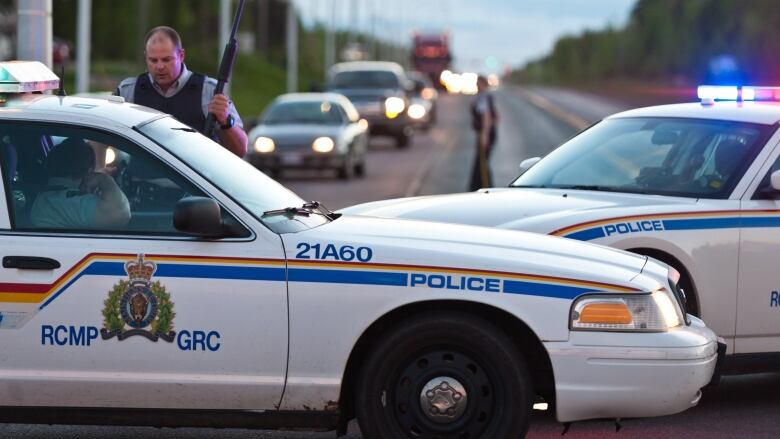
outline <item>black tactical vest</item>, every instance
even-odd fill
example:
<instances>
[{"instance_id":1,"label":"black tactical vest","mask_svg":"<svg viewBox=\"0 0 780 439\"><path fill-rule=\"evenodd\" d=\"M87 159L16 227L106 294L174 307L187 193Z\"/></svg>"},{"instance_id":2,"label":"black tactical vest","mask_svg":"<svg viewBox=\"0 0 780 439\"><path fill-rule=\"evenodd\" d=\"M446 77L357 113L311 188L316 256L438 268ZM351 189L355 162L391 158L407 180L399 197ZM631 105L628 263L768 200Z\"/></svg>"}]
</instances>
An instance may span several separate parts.
<instances>
[{"instance_id":1,"label":"black tactical vest","mask_svg":"<svg viewBox=\"0 0 780 439\"><path fill-rule=\"evenodd\" d=\"M147 73L143 73L137 77L134 93L134 102L172 115L180 121L202 133L204 128L206 118L202 109L202 92L205 79L204 75L192 73L188 81L180 91L171 97L164 97L154 88ZM219 142L218 133L213 140Z\"/></svg>"}]
</instances>

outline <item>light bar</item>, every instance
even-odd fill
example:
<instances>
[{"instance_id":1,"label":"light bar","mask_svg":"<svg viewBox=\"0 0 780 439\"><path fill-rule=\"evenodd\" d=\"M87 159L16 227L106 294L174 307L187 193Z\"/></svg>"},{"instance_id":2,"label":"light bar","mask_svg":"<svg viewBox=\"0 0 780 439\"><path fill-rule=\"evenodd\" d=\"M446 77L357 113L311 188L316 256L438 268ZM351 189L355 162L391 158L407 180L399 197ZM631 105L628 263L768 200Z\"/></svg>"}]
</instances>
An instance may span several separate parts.
<instances>
[{"instance_id":1,"label":"light bar","mask_svg":"<svg viewBox=\"0 0 780 439\"><path fill-rule=\"evenodd\" d=\"M739 91L737 86L719 86L703 85L698 87L697 92L698 98L701 100L737 100L739 96Z\"/></svg>"},{"instance_id":2,"label":"light bar","mask_svg":"<svg viewBox=\"0 0 780 439\"><path fill-rule=\"evenodd\" d=\"M9 61L7 62L0 62L0 93L22 93L40 91L53 90L59 88L60 78L42 63L37 61Z\"/></svg>"},{"instance_id":3,"label":"light bar","mask_svg":"<svg viewBox=\"0 0 780 439\"><path fill-rule=\"evenodd\" d=\"M722 101L780 101L780 87L760 86L725 86L703 85L698 87L697 92L699 99L705 102Z\"/></svg>"},{"instance_id":4,"label":"light bar","mask_svg":"<svg viewBox=\"0 0 780 439\"><path fill-rule=\"evenodd\" d=\"M751 86L742 88L742 99L748 101L780 101L780 87Z\"/></svg>"}]
</instances>

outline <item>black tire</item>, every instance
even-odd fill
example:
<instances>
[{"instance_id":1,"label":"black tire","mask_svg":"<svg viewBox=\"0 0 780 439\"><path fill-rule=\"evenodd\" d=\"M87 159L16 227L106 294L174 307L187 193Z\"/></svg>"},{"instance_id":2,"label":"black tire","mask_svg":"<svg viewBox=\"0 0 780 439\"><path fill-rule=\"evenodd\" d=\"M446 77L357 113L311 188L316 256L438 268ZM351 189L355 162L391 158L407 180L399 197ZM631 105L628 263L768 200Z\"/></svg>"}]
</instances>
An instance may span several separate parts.
<instances>
[{"instance_id":1,"label":"black tire","mask_svg":"<svg viewBox=\"0 0 780 439\"><path fill-rule=\"evenodd\" d=\"M406 133L402 133L395 136L395 140L396 146L397 148L402 149L409 147L411 138L412 137L405 134Z\"/></svg>"},{"instance_id":2,"label":"black tire","mask_svg":"<svg viewBox=\"0 0 780 439\"><path fill-rule=\"evenodd\" d=\"M364 177L365 175L365 158L362 159L362 160L354 165L354 175L358 177Z\"/></svg>"},{"instance_id":3,"label":"black tire","mask_svg":"<svg viewBox=\"0 0 780 439\"><path fill-rule=\"evenodd\" d=\"M345 156L342 166L338 169L337 173L339 179L343 180L347 180L351 179L354 175L355 167L354 162L354 158L352 154L349 154Z\"/></svg>"},{"instance_id":4,"label":"black tire","mask_svg":"<svg viewBox=\"0 0 780 439\"><path fill-rule=\"evenodd\" d=\"M520 438L525 436L529 426L534 393L529 375L521 354L508 336L483 319L461 313L452 312L413 317L394 327L377 342L361 370L356 389L356 411L363 437L381 439ZM424 407L426 397L439 400L439 407L446 407L446 413L437 414L432 404ZM459 406L457 401L466 402Z\"/></svg>"},{"instance_id":5,"label":"black tire","mask_svg":"<svg viewBox=\"0 0 780 439\"><path fill-rule=\"evenodd\" d=\"M691 281L685 273L685 271L673 266L680 274L679 286L682 288L685 294L685 311L697 317L701 317L701 312L697 298L694 292L693 285Z\"/></svg>"}]
</instances>

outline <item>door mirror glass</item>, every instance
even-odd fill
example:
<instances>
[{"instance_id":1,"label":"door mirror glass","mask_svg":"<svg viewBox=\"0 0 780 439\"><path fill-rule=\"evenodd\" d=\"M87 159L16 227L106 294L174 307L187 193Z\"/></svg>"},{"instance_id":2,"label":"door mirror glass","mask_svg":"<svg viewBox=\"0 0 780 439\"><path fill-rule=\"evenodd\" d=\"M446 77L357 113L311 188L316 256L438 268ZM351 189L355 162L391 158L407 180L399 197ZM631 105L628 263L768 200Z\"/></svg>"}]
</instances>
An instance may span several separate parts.
<instances>
[{"instance_id":1,"label":"door mirror glass","mask_svg":"<svg viewBox=\"0 0 780 439\"><path fill-rule=\"evenodd\" d=\"M780 170L778 170L771 173L770 179L771 187L776 191L780 192Z\"/></svg>"},{"instance_id":2,"label":"door mirror glass","mask_svg":"<svg viewBox=\"0 0 780 439\"><path fill-rule=\"evenodd\" d=\"M520 169L521 174L528 170L529 169L534 165L541 160L541 157L532 157L534 158L529 158L522 161L519 166L519 171Z\"/></svg>"},{"instance_id":3,"label":"door mirror glass","mask_svg":"<svg viewBox=\"0 0 780 439\"><path fill-rule=\"evenodd\" d=\"M223 225L221 208L215 200L205 197L196 197L192 196L183 198L176 203L174 210L173 219L174 227L178 230L193 235L209 237L221 237L225 235Z\"/></svg>"}]
</instances>

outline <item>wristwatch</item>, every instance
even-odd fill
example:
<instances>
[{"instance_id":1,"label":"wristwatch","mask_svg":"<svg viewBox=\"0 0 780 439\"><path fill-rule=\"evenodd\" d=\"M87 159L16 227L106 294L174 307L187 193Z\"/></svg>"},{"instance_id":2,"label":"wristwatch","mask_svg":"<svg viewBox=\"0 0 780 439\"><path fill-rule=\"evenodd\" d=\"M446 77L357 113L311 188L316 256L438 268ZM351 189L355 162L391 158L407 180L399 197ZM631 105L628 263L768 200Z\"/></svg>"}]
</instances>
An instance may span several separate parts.
<instances>
[{"instance_id":1,"label":"wristwatch","mask_svg":"<svg viewBox=\"0 0 780 439\"><path fill-rule=\"evenodd\" d=\"M234 117L230 114L229 114L224 125L220 125L220 129L225 130L229 129L233 127L235 123Z\"/></svg>"}]
</instances>

